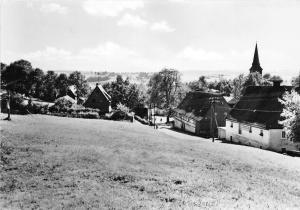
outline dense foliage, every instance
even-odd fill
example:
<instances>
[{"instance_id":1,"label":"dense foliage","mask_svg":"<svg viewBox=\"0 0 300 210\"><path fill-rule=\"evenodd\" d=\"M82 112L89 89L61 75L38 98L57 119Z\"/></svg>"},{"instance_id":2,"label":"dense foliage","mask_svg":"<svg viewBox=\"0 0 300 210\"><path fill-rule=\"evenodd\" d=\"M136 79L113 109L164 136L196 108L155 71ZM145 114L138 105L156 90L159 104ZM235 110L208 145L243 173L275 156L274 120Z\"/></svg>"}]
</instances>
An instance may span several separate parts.
<instances>
[{"instance_id":1,"label":"dense foliage","mask_svg":"<svg viewBox=\"0 0 300 210\"><path fill-rule=\"evenodd\" d=\"M1 87L11 91L23 94L27 96L35 97L47 101L54 101L57 97L65 95L69 86L73 85L76 87L78 96L85 96L89 93L90 89L86 80L84 76L80 72L76 71L70 74L69 77L65 74L58 75L53 71L49 71L45 74L41 69L37 68L33 68L30 62L25 60L19 60L7 65L1 63Z\"/></svg>"},{"instance_id":2,"label":"dense foliage","mask_svg":"<svg viewBox=\"0 0 300 210\"><path fill-rule=\"evenodd\" d=\"M283 124L287 131L287 135L290 140L296 142L300 142L300 96L296 91L292 90L292 92L288 92L284 95L282 100L280 100L284 107L283 111L281 115L284 119L281 123L282 124Z\"/></svg>"},{"instance_id":3,"label":"dense foliage","mask_svg":"<svg viewBox=\"0 0 300 210\"><path fill-rule=\"evenodd\" d=\"M139 89L139 87L135 84L130 83L128 77L125 81L120 74L116 78L116 80L110 83L107 83L103 85L103 87L111 97L111 104L113 109L117 108L117 105L120 103L131 109L143 104L145 100L145 96L143 92Z\"/></svg>"},{"instance_id":4,"label":"dense foliage","mask_svg":"<svg viewBox=\"0 0 300 210\"><path fill-rule=\"evenodd\" d=\"M163 69L159 72L152 75L148 84L149 103L154 104L159 107L165 108L167 109L178 105L181 100L185 97L186 90L183 85L181 81L181 76L178 70L172 69L165 69L167 68Z\"/></svg>"}]
</instances>

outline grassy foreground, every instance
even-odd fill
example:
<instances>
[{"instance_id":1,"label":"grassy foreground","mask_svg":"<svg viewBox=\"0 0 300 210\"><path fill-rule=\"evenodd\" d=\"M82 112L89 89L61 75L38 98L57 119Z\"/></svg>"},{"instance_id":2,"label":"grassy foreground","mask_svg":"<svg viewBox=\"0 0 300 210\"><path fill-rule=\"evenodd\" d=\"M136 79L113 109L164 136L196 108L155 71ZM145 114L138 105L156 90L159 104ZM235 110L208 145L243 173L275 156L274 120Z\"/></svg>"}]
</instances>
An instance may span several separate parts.
<instances>
[{"instance_id":1,"label":"grassy foreground","mask_svg":"<svg viewBox=\"0 0 300 210\"><path fill-rule=\"evenodd\" d=\"M213 143L206 139L192 140L171 136L159 131L137 123L118 122L99 120L77 119L38 115L24 116L12 115L13 121L9 122L5 121L0 122L1 132L0 209L133 209L249 209L300 209L300 159L254 148L236 145Z\"/></svg>"}]
</instances>

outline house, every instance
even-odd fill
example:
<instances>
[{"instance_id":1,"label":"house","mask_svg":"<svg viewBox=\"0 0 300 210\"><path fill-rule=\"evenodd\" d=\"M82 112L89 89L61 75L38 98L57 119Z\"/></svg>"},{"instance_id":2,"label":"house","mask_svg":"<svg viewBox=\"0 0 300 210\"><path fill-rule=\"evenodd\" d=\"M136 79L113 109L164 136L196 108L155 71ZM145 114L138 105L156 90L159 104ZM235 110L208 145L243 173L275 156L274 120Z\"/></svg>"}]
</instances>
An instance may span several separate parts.
<instances>
[{"instance_id":1,"label":"house","mask_svg":"<svg viewBox=\"0 0 300 210\"><path fill-rule=\"evenodd\" d=\"M237 99L232 96L224 96L224 98L229 106L232 108L238 101L238 99Z\"/></svg>"},{"instance_id":2,"label":"house","mask_svg":"<svg viewBox=\"0 0 300 210\"><path fill-rule=\"evenodd\" d=\"M77 100L77 96L76 89L75 85L71 85L73 86L69 86L67 89L67 91L66 95L70 97L75 100Z\"/></svg>"},{"instance_id":3,"label":"house","mask_svg":"<svg viewBox=\"0 0 300 210\"><path fill-rule=\"evenodd\" d=\"M100 109L101 112L106 113L111 112L111 97L104 89L101 85L97 83L95 88L87 99L83 105L86 107Z\"/></svg>"},{"instance_id":4,"label":"house","mask_svg":"<svg viewBox=\"0 0 300 210\"><path fill-rule=\"evenodd\" d=\"M292 87L290 86L280 86L281 81L275 80L273 82L273 86L251 86L247 87L244 94L240 99L237 104L233 107L226 120L226 126L218 129L225 132L225 136L223 136L226 140L243 144L276 151L289 150L294 150L298 146L287 140L286 132L282 125L278 122L283 119L280 116L283 110L283 105L277 100L281 98L286 91L291 91Z\"/></svg>"},{"instance_id":5,"label":"house","mask_svg":"<svg viewBox=\"0 0 300 210\"><path fill-rule=\"evenodd\" d=\"M156 107L150 106L148 109L148 119L151 125L158 124L166 124L167 122L168 111L167 110ZM172 121L172 119L169 119L169 121Z\"/></svg>"},{"instance_id":6,"label":"house","mask_svg":"<svg viewBox=\"0 0 300 210\"><path fill-rule=\"evenodd\" d=\"M174 127L181 130L193 133L197 135L206 136L212 136L212 130L214 130L214 136L216 136L218 126L225 126L225 120L227 113L231 110L229 106L222 95L218 93L205 92L199 91L189 92L183 100L179 105L178 108L174 109L172 115L174 119ZM213 104L211 99L215 99ZM213 129L211 129L211 124L212 126Z\"/></svg>"}]
</instances>

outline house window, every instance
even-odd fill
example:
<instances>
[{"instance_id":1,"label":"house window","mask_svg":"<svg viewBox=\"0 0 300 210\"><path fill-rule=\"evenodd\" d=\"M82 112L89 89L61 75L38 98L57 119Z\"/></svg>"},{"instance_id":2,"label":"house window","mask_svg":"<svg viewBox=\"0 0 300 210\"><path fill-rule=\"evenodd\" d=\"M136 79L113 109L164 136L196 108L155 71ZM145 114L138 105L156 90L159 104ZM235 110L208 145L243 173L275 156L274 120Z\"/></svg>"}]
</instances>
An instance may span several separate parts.
<instances>
[{"instance_id":1,"label":"house window","mask_svg":"<svg viewBox=\"0 0 300 210\"><path fill-rule=\"evenodd\" d=\"M233 128L233 123L232 121L230 127Z\"/></svg>"},{"instance_id":2,"label":"house window","mask_svg":"<svg viewBox=\"0 0 300 210\"><path fill-rule=\"evenodd\" d=\"M263 130L260 130L260 136L263 136Z\"/></svg>"},{"instance_id":3,"label":"house window","mask_svg":"<svg viewBox=\"0 0 300 210\"><path fill-rule=\"evenodd\" d=\"M241 125L242 124L239 124L238 133L241 134L242 134Z\"/></svg>"},{"instance_id":4,"label":"house window","mask_svg":"<svg viewBox=\"0 0 300 210\"><path fill-rule=\"evenodd\" d=\"M282 131L282 138L286 138L286 131Z\"/></svg>"},{"instance_id":5,"label":"house window","mask_svg":"<svg viewBox=\"0 0 300 210\"><path fill-rule=\"evenodd\" d=\"M252 133L252 126L250 126L249 129L249 133Z\"/></svg>"}]
</instances>

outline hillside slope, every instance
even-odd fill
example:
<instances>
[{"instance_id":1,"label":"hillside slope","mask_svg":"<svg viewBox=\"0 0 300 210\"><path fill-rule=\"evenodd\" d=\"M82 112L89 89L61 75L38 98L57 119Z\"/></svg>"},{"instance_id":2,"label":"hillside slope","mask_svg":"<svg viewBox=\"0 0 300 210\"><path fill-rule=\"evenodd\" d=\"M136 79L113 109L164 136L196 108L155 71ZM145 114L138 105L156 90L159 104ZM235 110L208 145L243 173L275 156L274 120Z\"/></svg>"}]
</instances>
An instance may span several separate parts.
<instances>
[{"instance_id":1,"label":"hillside slope","mask_svg":"<svg viewBox=\"0 0 300 210\"><path fill-rule=\"evenodd\" d=\"M236 145L213 143L206 139L192 140L184 139L181 134L177 137L168 135L158 130L136 123L118 122L99 120L77 119L38 115L23 116L13 115L13 121L0 121L2 146L0 178L0 209L31 209L35 208L48 209L88 209L159 209L194 209L201 208L218 209L222 208L253 209L300 209L300 159L254 148Z\"/></svg>"}]
</instances>

